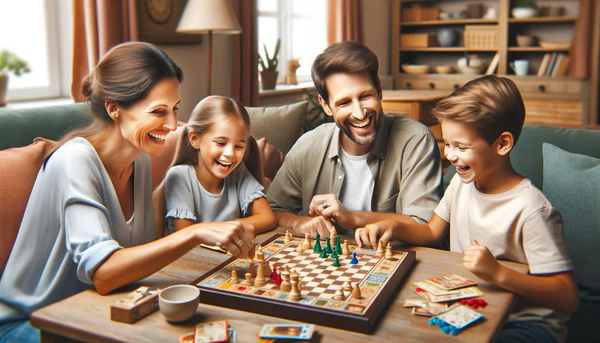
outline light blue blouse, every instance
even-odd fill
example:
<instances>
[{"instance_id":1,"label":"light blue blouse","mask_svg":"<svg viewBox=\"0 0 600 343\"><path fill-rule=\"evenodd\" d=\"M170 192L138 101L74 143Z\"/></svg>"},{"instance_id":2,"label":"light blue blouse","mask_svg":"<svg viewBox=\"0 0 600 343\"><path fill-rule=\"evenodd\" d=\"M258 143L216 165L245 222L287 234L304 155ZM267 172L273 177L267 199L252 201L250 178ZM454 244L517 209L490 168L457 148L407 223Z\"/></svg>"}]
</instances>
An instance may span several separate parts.
<instances>
[{"instance_id":1,"label":"light blue blouse","mask_svg":"<svg viewBox=\"0 0 600 343\"><path fill-rule=\"evenodd\" d=\"M151 194L152 190L151 181L150 158L144 153L134 161L134 226L129 230L109 175L92 145L85 138L74 138L58 149L40 170L30 196L19 232L0 283L0 323L27 318L31 312L92 287L91 274L116 250L154 241L154 224Z\"/></svg>"},{"instance_id":2,"label":"light blue blouse","mask_svg":"<svg viewBox=\"0 0 600 343\"><path fill-rule=\"evenodd\" d=\"M250 173L242 162L238 167L225 178L223 188L220 194L212 194L203 189L199 181L193 165L178 165L170 168L165 177L165 200L167 212L166 217L169 223L169 228L173 231L172 219L189 219L197 223L202 222L216 222L229 221L249 215L248 207L256 198L265 197L264 188Z\"/></svg>"}]
</instances>

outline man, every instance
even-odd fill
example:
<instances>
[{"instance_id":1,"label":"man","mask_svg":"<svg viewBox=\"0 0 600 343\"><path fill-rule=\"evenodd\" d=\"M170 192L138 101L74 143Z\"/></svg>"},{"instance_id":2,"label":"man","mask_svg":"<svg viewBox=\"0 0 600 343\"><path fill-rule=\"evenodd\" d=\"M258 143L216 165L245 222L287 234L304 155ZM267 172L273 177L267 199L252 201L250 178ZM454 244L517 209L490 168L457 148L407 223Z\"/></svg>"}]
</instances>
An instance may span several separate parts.
<instances>
[{"instance_id":1,"label":"man","mask_svg":"<svg viewBox=\"0 0 600 343\"><path fill-rule=\"evenodd\" d=\"M382 93L378 73L378 61L376 55L362 44L355 42L340 42L332 45L316 58L312 68L312 78L319 96L319 101L326 114L333 117L335 123L324 124L300 137L287 156L268 191L268 199L275 213L279 226L292 227L296 233L327 236L334 224L337 230L361 228L368 224L387 219L392 219L408 223L425 223L439 201L441 192L441 169L436 141L430 131L422 124L402 116L383 115L381 103Z\"/></svg>"}]
</instances>

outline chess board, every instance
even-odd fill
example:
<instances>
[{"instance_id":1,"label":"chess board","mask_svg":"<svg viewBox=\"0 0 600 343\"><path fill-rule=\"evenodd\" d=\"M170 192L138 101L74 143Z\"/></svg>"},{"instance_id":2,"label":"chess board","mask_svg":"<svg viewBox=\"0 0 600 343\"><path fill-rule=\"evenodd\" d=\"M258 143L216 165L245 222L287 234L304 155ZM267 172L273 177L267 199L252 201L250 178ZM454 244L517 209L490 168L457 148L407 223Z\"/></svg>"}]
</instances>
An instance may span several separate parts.
<instances>
[{"instance_id":1,"label":"chess board","mask_svg":"<svg viewBox=\"0 0 600 343\"><path fill-rule=\"evenodd\" d=\"M359 248L349 244L350 252L356 252L358 264L350 264L353 255L339 256L340 267L333 266L334 258L321 258L312 248L301 253L296 249L305 239L294 237L287 244L281 234L276 234L265 242L262 247L266 260L271 267L275 266L282 271L285 265L299 274L301 284L301 300L296 302L288 299L289 292L283 292L270 278L265 285L259 286L243 284L244 276L250 266L250 260L231 258L193 282L201 291L200 302L208 304L323 325L366 333L370 332L388 304L396 294L406 275L415 262L415 252L392 251L393 257L377 256L375 250ZM335 293L346 281L357 284L363 296L359 299L352 298L349 291L345 291L346 300L334 300ZM239 276L239 281L235 284L231 279L233 269ZM325 241L321 241L321 245L325 248Z\"/></svg>"}]
</instances>

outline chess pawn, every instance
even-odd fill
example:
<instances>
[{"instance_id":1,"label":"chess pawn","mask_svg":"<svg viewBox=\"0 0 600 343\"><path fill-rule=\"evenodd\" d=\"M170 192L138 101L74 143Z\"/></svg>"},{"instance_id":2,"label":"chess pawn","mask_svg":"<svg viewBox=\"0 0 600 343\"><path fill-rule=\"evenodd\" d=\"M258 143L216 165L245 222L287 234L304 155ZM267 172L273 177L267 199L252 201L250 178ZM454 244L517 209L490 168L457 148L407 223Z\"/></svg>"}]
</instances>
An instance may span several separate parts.
<instances>
[{"instance_id":1,"label":"chess pawn","mask_svg":"<svg viewBox=\"0 0 600 343\"><path fill-rule=\"evenodd\" d=\"M306 232L304 241L302 245L302 246L304 250L312 249L312 245L310 241L310 234Z\"/></svg>"},{"instance_id":2,"label":"chess pawn","mask_svg":"<svg viewBox=\"0 0 600 343\"><path fill-rule=\"evenodd\" d=\"M239 282L239 278L238 277L237 272L236 270L232 270L232 274L230 282L234 284L237 284Z\"/></svg>"},{"instance_id":3,"label":"chess pawn","mask_svg":"<svg viewBox=\"0 0 600 343\"><path fill-rule=\"evenodd\" d=\"M303 248L303 244L298 244L298 245L296 249L297 252L301 254L302 254L304 250Z\"/></svg>"},{"instance_id":4,"label":"chess pawn","mask_svg":"<svg viewBox=\"0 0 600 343\"><path fill-rule=\"evenodd\" d=\"M256 275L256 271L255 267L254 260L250 260L250 264L249 265L248 270L247 272L251 274L252 277L255 277Z\"/></svg>"},{"instance_id":5,"label":"chess pawn","mask_svg":"<svg viewBox=\"0 0 600 343\"><path fill-rule=\"evenodd\" d=\"M378 246L376 252L377 256L384 256L385 251L383 246L383 242L380 240L378 244Z\"/></svg>"},{"instance_id":6,"label":"chess pawn","mask_svg":"<svg viewBox=\"0 0 600 343\"><path fill-rule=\"evenodd\" d=\"M331 242L330 244L330 239L328 236L326 239L326 245L324 251L328 254L332 254L333 250L332 252Z\"/></svg>"},{"instance_id":7,"label":"chess pawn","mask_svg":"<svg viewBox=\"0 0 600 343\"><path fill-rule=\"evenodd\" d=\"M285 244L287 244L291 242L290 236L291 236L288 230L286 230L284 241Z\"/></svg>"},{"instance_id":8,"label":"chess pawn","mask_svg":"<svg viewBox=\"0 0 600 343\"><path fill-rule=\"evenodd\" d=\"M258 264L257 269L257 275L254 281L254 285L260 287L265 285L266 283L264 271L264 267L263 263L265 262L262 262Z\"/></svg>"},{"instance_id":9,"label":"chess pawn","mask_svg":"<svg viewBox=\"0 0 600 343\"><path fill-rule=\"evenodd\" d=\"M250 273L246 273L245 276L245 281L242 282L242 284L247 285L252 285L252 275Z\"/></svg>"},{"instance_id":10,"label":"chess pawn","mask_svg":"<svg viewBox=\"0 0 600 343\"><path fill-rule=\"evenodd\" d=\"M320 253L321 253L323 249L322 249L320 241L320 235L321 234L317 233L314 247L313 252Z\"/></svg>"},{"instance_id":11,"label":"chess pawn","mask_svg":"<svg viewBox=\"0 0 600 343\"><path fill-rule=\"evenodd\" d=\"M290 292L288 298L288 300L292 301L297 302L301 300L301 295L298 289L298 283L294 280L292 280L291 283L291 287Z\"/></svg>"},{"instance_id":12,"label":"chess pawn","mask_svg":"<svg viewBox=\"0 0 600 343\"><path fill-rule=\"evenodd\" d=\"M286 264L285 269L281 276L282 276L282 281L280 287L280 291L289 292L291 288L290 279L290 275L289 268Z\"/></svg>"},{"instance_id":13,"label":"chess pawn","mask_svg":"<svg viewBox=\"0 0 600 343\"><path fill-rule=\"evenodd\" d=\"M348 246L347 240L344 240L344 244L342 246L342 254L340 255L345 256L350 255L349 244Z\"/></svg>"},{"instance_id":14,"label":"chess pawn","mask_svg":"<svg viewBox=\"0 0 600 343\"><path fill-rule=\"evenodd\" d=\"M386 247L385 253L385 257L389 259L394 257L393 256L391 245L389 242Z\"/></svg>"},{"instance_id":15,"label":"chess pawn","mask_svg":"<svg viewBox=\"0 0 600 343\"><path fill-rule=\"evenodd\" d=\"M335 293L334 295L334 299L340 301L342 301L346 299L345 295L342 289L343 288L338 288Z\"/></svg>"},{"instance_id":16,"label":"chess pawn","mask_svg":"<svg viewBox=\"0 0 600 343\"><path fill-rule=\"evenodd\" d=\"M345 281L342 285L342 288L347 291L350 292L352 291L352 286L349 281Z\"/></svg>"},{"instance_id":17,"label":"chess pawn","mask_svg":"<svg viewBox=\"0 0 600 343\"><path fill-rule=\"evenodd\" d=\"M359 286L355 283L353 287L352 294L351 292L351 297L355 299L361 299L362 297L361 292Z\"/></svg>"},{"instance_id":18,"label":"chess pawn","mask_svg":"<svg viewBox=\"0 0 600 343\"><path fill-rule=\"evenodd\" d=\"M270 263L268 261L264 261L263 265L264 271L264 275L270 277L272 274L272 269L271 271Z\"/></svg>"}]
</instances>

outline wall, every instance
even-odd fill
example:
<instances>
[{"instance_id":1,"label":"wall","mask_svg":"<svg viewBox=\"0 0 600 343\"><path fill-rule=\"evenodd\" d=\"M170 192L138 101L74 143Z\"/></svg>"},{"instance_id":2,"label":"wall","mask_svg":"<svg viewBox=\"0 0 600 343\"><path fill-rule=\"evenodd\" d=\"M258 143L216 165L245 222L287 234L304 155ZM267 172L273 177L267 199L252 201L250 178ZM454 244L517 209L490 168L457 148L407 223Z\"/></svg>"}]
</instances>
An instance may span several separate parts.
<instances>
[{"instance_id":1,"label":"wall","mask_svg":"<svg viewBox=\"0 0 600 343\"><path fill-rule=\"evenodd\" d=\"M362 14L363 36L364 44L368 47L378 56L379 62L379 71L382 87L385 89L392 89L393 84L391 74L391 32L391 15L392 5L390 0L362 0Z\"/></svg>"}]
</instances>

